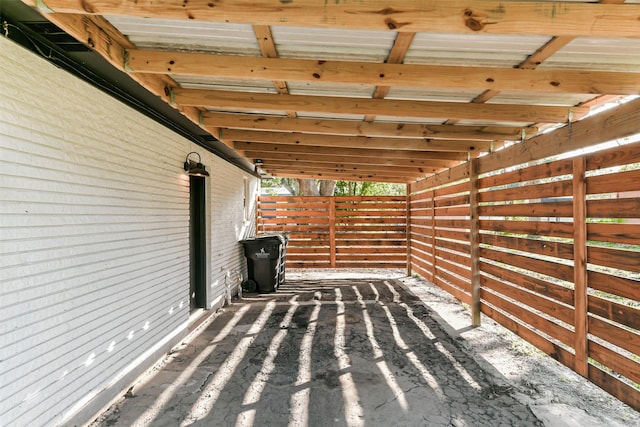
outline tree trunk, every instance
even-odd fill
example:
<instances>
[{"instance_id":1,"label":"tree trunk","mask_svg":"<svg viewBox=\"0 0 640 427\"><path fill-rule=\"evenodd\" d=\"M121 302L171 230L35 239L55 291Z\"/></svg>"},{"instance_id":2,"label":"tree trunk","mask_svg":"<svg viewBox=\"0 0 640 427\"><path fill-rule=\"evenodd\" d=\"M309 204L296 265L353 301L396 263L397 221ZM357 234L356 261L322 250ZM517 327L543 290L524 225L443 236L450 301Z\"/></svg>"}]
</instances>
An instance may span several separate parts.
<instances>
[{"instance_id":1,"label":"tree trunk","mask_svg":"<svg viewBox=\"0 0 640 427\"><path fill-rule=\"evenodd\" d=\"M298 195L303 196L319 196L320 192L318 184L315 179L298 179L298 185L299 191Z\"/></svg>"},{"instance_id":2,"label":"tree trunk","mask_svg":"<svg viewBox=\"0 0 640 427\"><path fill-rule=\"evenodd\" d=\"M320 181L320 195L323 196L334 196L335 192L337 181L333 180L324 180Z\"/></svg>"}]
</instances>

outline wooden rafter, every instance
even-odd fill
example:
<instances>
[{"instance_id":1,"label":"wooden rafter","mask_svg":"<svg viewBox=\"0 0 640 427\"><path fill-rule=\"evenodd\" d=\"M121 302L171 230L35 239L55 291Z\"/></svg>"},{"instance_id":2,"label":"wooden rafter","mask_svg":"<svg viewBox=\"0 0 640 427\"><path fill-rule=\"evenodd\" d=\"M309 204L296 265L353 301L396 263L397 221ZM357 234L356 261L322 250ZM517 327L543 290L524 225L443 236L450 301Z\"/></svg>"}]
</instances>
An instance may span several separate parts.
<instances>
[{"instance_id":1,"label":"wooden rafter","mask_svg":"<svg viewBox=\"0 0 640 427\"><path fill-rule=\"evenodd\" d=\"M256 25L289 25L306 27L343 28L408 32L474 33L573 36L609 37L639 37L638 18L640 14L640 4L602 4L567 2L540 2L518 1L508 2L485 0L436 0L426 3L421 0L408 0L393 6L383 0L370 0L366 2L319 2L315 0L299 0L288 2L227 0L223 2L215 2L208 0L192 0L187 3L181 0L166 0L127 2L119 0L39 0L39 5L47 10L66 13L123 15L155 18L244 23ZM35 5L36 0L23 0Z\"/></svg>"},{"instance_id":2,"label":"wooden rafter","mask_svg":"<svg viewBox=\"0 0 640 427\"><path fill-rule=\"evenodd\" d=\"M640 94L640 72L611 72L586 70L534 69L543 59L541 51L547 56L551 54L550 46L559 49L559 38L555 39L529 58L518 68L468 67L409 64L333 61L303 59L265 58L245 56L170 51L128 50L127 68L133 72L205 76L276 81L279 93L287 95L285 80L299 82L374 85L378 86L373 98L382 99L390 86L425 88L442 88L468 90L484 90L590 94L618 94L625 95Z\"/></svg>"},{"instance_id":3,"label":"wooden rafter","mask_svg":"<svg viewBox=\"0 0 640 427\"><path fill-rule=\"evenodd\" d=\"M307 118L293 118L253 114L243 114L207 112L203 114L203 122L205 127L218 127L238 129L250 129L254 130L303 132L319 134L400 138L464 139L488 141L497 140L520 140L523 129L527 137L537 134L537 128L533 127L433 125L416 123L400 122L362 122L354 120L315 119Z\"/></svg>"},{"instance_id":4,"label":"wooden rafter","mask_svg":"<svg viewBox=\"0 0 640 427\"><path fill-rule=\"evenodd\" d=\"M415 37L415 33L409 32L401 32L396 35L396 38L387 58L386 63L389 64L401 64L412 42ZM388 93L390 89L390 85L380 85L377 84L372 97L375 99L383 99ZM375 115L366 115L364 121L371 122L375 119Z\"/></svg>"},{"instance_id":5,"label":"wooden rafter","mask_svg":"<svg viewBox=\"0 0 640 427\"><path fill-rule=\"evenodd\" d=\"M271 173L271 176L276 177L299 178L309 178L329 180L341 180L360 181L379 182L402 183L412 182L419 178L415 176L402 176L395 174L388 175L376 174L353 174L330 172L319 173L311 172L307 173L293 169L289 170L282 170Z\"/></svg>"},{"instance_id":6,"label":"wooden rafter","mask_svg":"<svg viewBox=\"0 0 640 427\"><path fill-rule=\"evenodd\" d=\"M173 94L173 100L177 105L246 111L254 110L279 112L294 109L298 112L345 114L373 114L389 116L428 118L449 118L473 120L524 122L564 122L571 116L577 119L587 114L589 109L582 107L566 107L527 105L486 104L401 100L319 96L285 95L214 90L190 89L176 88Z\"/></svg>"},{"instance_id":7,"label":"wooden rafter","mask_svg":"<svg viewBox=\"0 0 640 427\"><path fill-rule=\"evenodd\" d=\"M466 153L472 151L487 152L492 142L487 141L419 139L399 138L388 138L372 137L311 134L283 132L267 132L224 129L221 136L230 141L268 143L279 145L293 146L303 150L314 147L325 147L338 148L394 150L445 152L451 152Z\"/></svg>"},{"instance_id":8,"label":"wooden rafter","mask_svg":"<svg viewBox=\"0 0 640 427\"><path fill-rule=\"evenodd\" d=\"M253 29L262 54L264 58L277 58L278 54L270 27L263 25L253 25ZM267 79L272 80L277 92L280 94L289 94L287 83L285 78L280 79ZM295 111L287 111L287 115L290 117L295 117L296 115ZM212 70L217 70L216 67L208 70L211 76ZM235 75L234 78L238 77L243 78L239 75Z\"/></svg>"},{"instance_id":9,"label":"wooden rafter","mask_svg":"<svg viewBox=\"0 0 640 427\"><path fill-rule=\"evenodd\" d=\"M300 161L288 161L266 160L264 164L269 171L280 170L299 170L323 172L324 171L329 171L349 173L381 173L389 175L393 174L397 174L401 176L424 176L431 173L439 168L433 167L390 166L389 167L374 165L363 165L340 163L320 163Z\"/></svg>"},{"instance_id":10,"label":"wooden rafter","mask_svg":"<svg viewBox=\"0 0 640 427\"><path fill-rule=\"evenodd\" d=\"M467 156L466 153L454 152L428 151L413 151L397 149L365 149L326 147L303 146L277 144L242 142L235 142L234 147L238 150L246 150L254 152L275 153L291 153L310 156L321 155L328 155L354 157L379 157L379 162L390 161L394 159L404 159L416 161L425 160L466 160Z\"/></svg>"}]
</instances>

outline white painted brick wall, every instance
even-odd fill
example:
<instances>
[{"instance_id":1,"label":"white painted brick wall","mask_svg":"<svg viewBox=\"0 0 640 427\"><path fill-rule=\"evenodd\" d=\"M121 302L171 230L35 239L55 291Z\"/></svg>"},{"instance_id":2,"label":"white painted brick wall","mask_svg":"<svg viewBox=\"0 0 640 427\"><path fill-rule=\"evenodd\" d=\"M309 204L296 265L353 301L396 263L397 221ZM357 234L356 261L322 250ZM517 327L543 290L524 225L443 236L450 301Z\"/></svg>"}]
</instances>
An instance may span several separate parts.
<instances>
[{"instance_id":1,"label":"white painted brick wall","mask_svg":"<svg viewBox=\"0 0 640 427\"><path fill-rule=\"evenodd\" d=\"M243 221L244 178L248 178L254 192L257 180L92 87L5 39L0 38L0 346L0 425L53 425L81 421L73 416L104 405L120 393L136 373L151 365L162 350L185 334L189 315L189 211L188 180L181 167L187 152L197 150L212 174L207 185L210 210L210 283L208 307L222 303L227 280L235 282L238 272L246 275L244 258L238 240L251 231L252 223Z\"/></svg>"}]
</instances>

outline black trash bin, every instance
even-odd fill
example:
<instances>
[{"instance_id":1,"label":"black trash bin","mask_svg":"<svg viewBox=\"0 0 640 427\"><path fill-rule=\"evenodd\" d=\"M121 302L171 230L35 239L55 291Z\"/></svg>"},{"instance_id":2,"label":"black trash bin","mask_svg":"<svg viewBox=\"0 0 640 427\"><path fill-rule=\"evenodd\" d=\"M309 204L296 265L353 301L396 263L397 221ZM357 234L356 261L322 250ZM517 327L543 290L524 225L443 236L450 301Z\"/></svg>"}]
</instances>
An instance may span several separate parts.
<instances>
[{"instance_id":1,"label":"black trash bin","mask_svg":"<svg viewBox=\"0 0 640 427\"><path fill-rule=\"evenodd\" d=\"M251 292L256 290L263 293L275 292L280 284L280 274L281 268L280 264L282 253L282 238L278 235L258 237L241 241L247 259L248 279L243 282L242 286L245 291Z\"/></svg>"}]
</instances>

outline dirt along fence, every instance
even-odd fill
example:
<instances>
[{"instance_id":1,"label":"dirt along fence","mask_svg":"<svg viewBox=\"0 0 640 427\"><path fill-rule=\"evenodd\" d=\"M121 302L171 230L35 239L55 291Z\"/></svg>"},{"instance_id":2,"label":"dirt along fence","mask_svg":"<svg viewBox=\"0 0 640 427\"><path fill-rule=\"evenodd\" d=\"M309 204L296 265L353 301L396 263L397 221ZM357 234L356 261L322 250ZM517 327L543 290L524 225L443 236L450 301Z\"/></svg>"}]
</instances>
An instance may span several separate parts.
<instances>
[{"instance_id":1,"label":"dirt along fence","mask_svg":"<svg viewBox=\"0 0 640 427\"><path fill-rule=\"evenodd\" d=\"M259 233L266 234L277 232L286 232L289 236L286 261L287 267L302 268L407 268L406 231L406 200L405 196L357 197L308 197L262 196L258 198L257 228Z\"/></svg>"},{"instance_id":2,"label":"dirt along fence","mask_svg":"<svg viewBox=\"0 0 640 427\"><path fill-rule=\"evenodd\" d=\"M493 169L491 161L484 165L477 158L447 180L439 179L427 180L410 186L409 205L410 255L411 269L443 288L474 309L474 321L479 322L481 312L497 321L548 354L636 409L640 409L640 198L637 191L640 187L640 142L577 157L548 159L516 167Z\"/></svg>"}]
</instances>

